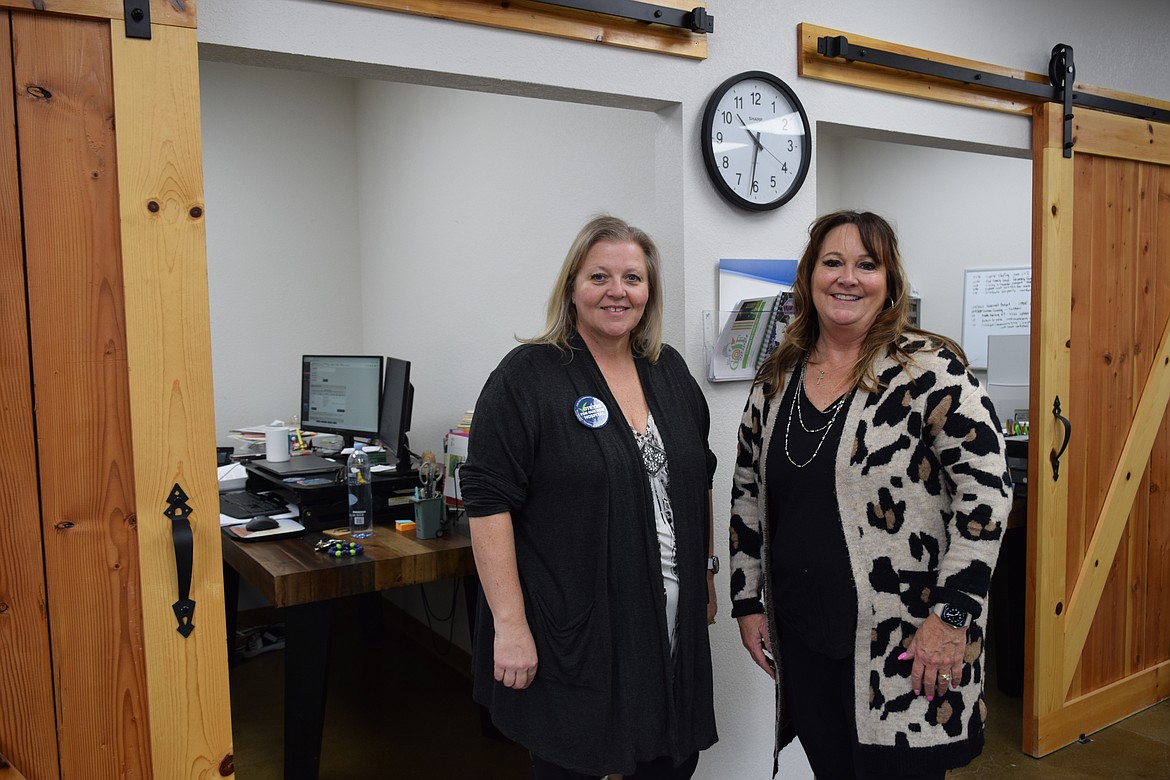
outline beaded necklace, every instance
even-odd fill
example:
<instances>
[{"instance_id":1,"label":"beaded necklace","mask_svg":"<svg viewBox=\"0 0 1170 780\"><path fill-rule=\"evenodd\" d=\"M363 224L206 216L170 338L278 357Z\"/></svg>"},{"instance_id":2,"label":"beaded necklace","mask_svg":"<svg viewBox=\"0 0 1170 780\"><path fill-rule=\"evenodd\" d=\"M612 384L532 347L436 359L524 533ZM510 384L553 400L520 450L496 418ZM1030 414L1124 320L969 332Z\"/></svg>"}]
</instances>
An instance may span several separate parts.
<instances>
[{"instance_id":1,"label":"beaded necklace","mask_svg":"<svg viewBox=\"0 0 1170 780\"><path fill-rule=\"evenodd\" d=\"M805 372L807 361L802 364L800 373L797 379L799 383L792 397L785 433L785 454L791 464L797 468L803 468L813 461L829 435L830 430L842 408L848 394L843 395L830 407L832 414L828 422L819 428L810 429L804 423L799 401L800 397L806 397L804 390ZM799 423L805 432L812 434L823 432L819 441L811 456L802 463L798 463L792 458L789 445L789 439L794 410Z\"/></svg>"},{"instance_id":2,"label":"beaded necklace","mask_svg":"<svg viewBox=\"0 0 1170 780\"><path fill-rule=\"evenodd\" d=\"M648 426L646 434L644 434L631 427L633 433L640 452L642 456L644 465L647 472L653 478L666 464L666 456L665 452Z\"/></svg>"}]
</instances>

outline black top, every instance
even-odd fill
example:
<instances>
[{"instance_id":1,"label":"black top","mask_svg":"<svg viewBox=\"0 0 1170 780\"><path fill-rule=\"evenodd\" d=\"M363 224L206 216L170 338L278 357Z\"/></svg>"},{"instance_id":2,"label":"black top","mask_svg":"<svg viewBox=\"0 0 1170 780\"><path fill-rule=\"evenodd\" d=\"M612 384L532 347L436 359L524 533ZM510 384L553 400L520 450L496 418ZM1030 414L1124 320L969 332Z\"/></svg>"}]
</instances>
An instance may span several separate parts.
<instances>
[{"instance_id":1,"label":"black top","mask_svg":"<svg viewBox=\"0 0 1170 780\"><path fill-rule=\"evenodd\" d=\"M853 654L857 617L857 599L836 496L834 462L852 394L845 397L834 420L832 405L824 412L815 408L801 389L801 372L795 372L782 399L767 458L768 520L770 527L774 598L778 630L782 636L796 638L809 648L830 658L847 658ZM799 417L792 405L794 396L800 400Z\"/></svg>"},{"instance_id":2,"label":"black top","mask_svg":"<svg viewBox=\"0 0 1170 780\"><path fill-rule=\"evenodd\" d=\"M667 345L656 363L636 359L639 377L668 458L680 585L675 656L671 657L660 554L651 489L634 436L590 353L581 345L569 358L549 345L523 345L508 355L489 378L476 404L467 460L460 470L461 489L474 535L478 518L505 511L511 513L520 583L540 663L532 685L522 692L507 688L493 680L493 629L491 613L482 597L473 641L474 699L489 708L495 727L548 762L584 774L633 773L635 763L669 755L676 763L716 741L712 677L706 613L708 494L716 461L708 446L709 413L702 393L679 354ZM597 428L585 424L575 412L590 397L609 409L609 421Z\"/></svg>"}]
</instances>

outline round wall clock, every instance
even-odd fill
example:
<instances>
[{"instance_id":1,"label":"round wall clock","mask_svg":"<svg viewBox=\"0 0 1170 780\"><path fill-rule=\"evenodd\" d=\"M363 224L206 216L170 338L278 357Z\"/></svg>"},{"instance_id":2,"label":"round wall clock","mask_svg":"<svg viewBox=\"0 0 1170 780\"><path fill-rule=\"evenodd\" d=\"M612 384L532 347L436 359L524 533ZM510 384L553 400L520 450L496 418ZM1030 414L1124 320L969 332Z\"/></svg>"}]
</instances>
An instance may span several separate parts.
<instances>
[{"instance_id":1,"label":"round wall clock","mask_svg":"<svg viewBox=\"0 0 1170 780\"><path fill-rule=\"evenodd\" d=\"M717 190L731 203L744 209L763 211L777 208L791 199L803 184L811 158L811 133L806 113L795 93L779 78L763 71L750 71L736 75L722 83L713 93L705 106L701 130L701 144L706 168Z\"/></svg>"}]
</instances>

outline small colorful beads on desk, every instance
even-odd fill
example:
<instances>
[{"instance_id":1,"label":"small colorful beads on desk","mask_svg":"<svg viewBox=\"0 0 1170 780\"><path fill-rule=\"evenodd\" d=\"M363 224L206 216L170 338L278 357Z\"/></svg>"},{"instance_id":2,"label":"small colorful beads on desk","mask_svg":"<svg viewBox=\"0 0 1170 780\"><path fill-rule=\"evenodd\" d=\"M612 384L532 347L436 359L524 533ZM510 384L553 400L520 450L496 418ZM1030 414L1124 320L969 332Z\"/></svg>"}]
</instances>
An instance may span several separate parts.
<instances>
[{"instance_id":1,"label":"small colorful beads on desk","mask_svg":"<svg viewBox=\"0 0 1170 780\"><path fill-rule=\"evenodd\" d=\"M330 540L321 540L315 547L316 551L324 553L325 555L339 558L344 557L351 557L362 554L364 549L360 543L350 541Z\"/></svg>"}]
</instances>

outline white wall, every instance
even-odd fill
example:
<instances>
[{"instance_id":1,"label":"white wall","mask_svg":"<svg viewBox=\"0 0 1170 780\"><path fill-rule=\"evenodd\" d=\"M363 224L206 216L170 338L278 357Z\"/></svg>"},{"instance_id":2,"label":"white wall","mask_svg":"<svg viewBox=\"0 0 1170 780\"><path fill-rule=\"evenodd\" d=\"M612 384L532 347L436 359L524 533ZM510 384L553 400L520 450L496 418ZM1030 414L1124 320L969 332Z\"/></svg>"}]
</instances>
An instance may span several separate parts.
<instances>
[{"instance_id":1,"label":"white wall","mask_svg":"<svg viewBox=\"0 0 1170 780\"><path fill-rule=\"evenodd\" d=\"M657 118L654 113L210 62L200 63L217 426L219 433L289 415L299 408L299 355L310 352L379 353L411 360L417 396L410 443L415 451L441 449L443 433L473 404L484 379L505 352L542 327L548 291L573 236L591 214L605 211L623 216L660 240L667 276L682 277L682 255L676 249L680 215L662 212L654 195ZM500 186L514 178L523 186Z\"/></svg>"},{"instance_id":2,"label":"white wall","mask_svg":"<svg viewBox=\"0 0 1170 780\"><path fill-rule=\"evenodd\" d=\"M411 449L441 451L443 433L457 422L462 411L473 407L484 380L505 353L517 345L515 336L531 337L543 326L548 293L571 240L589 215L603 211L620 215L657 236L678 227L658 224L653 194L654 117L651 113L365 80L358 85L359 229L366 350L411 360L416 397ZM681 269L681 256L667 257L667 273Z\"/></svg>"},{"instance_id":3,"label":"white wall","mask_svg":"<svg viewBox=\"0 0 1170 780\"><path fill-rule=\"evenodd\" d=\"M258 64L302 71L635 109L650 118L650 168L617 175L611 183L632 220L640 212L674 263L668 289L668 336L702 377L702 311L716 306L716 263L720 257L796 257L819 206L817 159L801 194L776 213L736 212L718 196L706 178L697 143L700 111L712 89L736 71L769 69L794 87L814 123L899 139L920 138L925 145L1027 154L1030 123L1019 117L921 101L796 77L796 24L806 22L991 63L1044 73L1053 43L1073 45L1079 81L1170 100L1170 49L1161 45L1170 31L1170 15L1163 0L1100 4L1092 0L991 0L965 7L925 0L841 0L837 2L750 0L710 4L717 32L709 38L709 56L704 62L309 0L200 0L200 34L206 108L223 130L217 138L230 146L252 121L210 105L235 90L210 61ZM458 290L457 278L483 272L483 263L501 263L504 276L541 258L559 259L573 233L598 202L590 192L568 201L528 201L532 173L522 166L500 170L456 211L446 197L417 205L419 213L438 212L446 219L426 222L432 241L412 236L409 255L430 254L429 245L463 248L434 272L451 279L441 290ZM772 695L768 680L749 663L726 607L712 633L720 742L702 758L697 778L768 778L770 767ZM496 352L527 321L512 309L542 303L548 276L475 303L497 303L491 314L458 311L468 330L433 327L432 350L460 361L419 361L428 381L440 374L446 384L478 389ZM371 295L387 295L387 307L418 313L416 293L405 287L366 287L367 278L386 271L352 264L376 243L399 240L365 218L349 221L375 206L336 197L318 205L360 236L361 247L348 245L339 272L331 261L310 287L323 298L348 299L328 287L334 273ZM328 116L308 95L301 105L279 106L282 90L304 83L308 90L328 94L327 82L293 72L283 80L271 76L272 99L241 86L233 105L257 104L290 111L288 122L257 120L265 130L298 137L301 127L347 120ZM734 433L746 389L741 383L705 385L713 416L712 446L722 459L716 481L718 521L725 522ZM217 304L219 272L211 259L218 426L227 422L225 347L223 317L235 315L240 306ZM208 163L208 250L236 252L237 243L214 244L216 198L223 198L232 164ZM477 132L482 115L452 118L449 113L433 116L432 133L453 140L451 126L466 126L469 137ZM475 215L511 201L523 201L491 230ZM368 311L362 325L371 344L390 353L391 333L382 334ZM782 756L781 772L788 777L810 777L797 749ZM303 223L317 215L299 208L283 230L312 243ZM263 195L235 217L270 216L271 181ZM362 178L356 161L337 160L337 170L355 170L359 200L378 183ZM357 92L370 98L355 113L365 117L384 85L362 85ZM569 148L590 144L588 133L571 131L561 140ZM988 233L970 224L955 244L967 245ZM440 157L432 177L455 180L457 172ZM916 215L879 208L909 231ZM932 235L914 253L934 253L947 243ZM248 423L273 415L253 407L239 414ZM263 236L242 258L252 261L267 249ZM205 113L205 154L213 154L217 136L208 133ZM388 170L424 169L420 164L387 162ZM837 199L850 199L844 181L835 186ZM514 135L518 149L529 143L518 126ZM384 262L401 259L387 246ZM468 331L478 332L472 349L467 347ZM284 233L269 231L271 241L284 241ZM287 360L268 374L282 375ZM336 148L316 153L345 156Z\"/></svg>"},{"instance_id":4,"label":"white wall","mask_svg":"<svg viewBox=\"0 0 1170 780\"><path fill-rule=\"evenodd\" d=\"M354 118L355 82L332 76L201 62L200 68L209 287L217 432L287 418L300 409L299 366L302 353L360 352L363 324L347 317L338 304L354 298L361 285L357 233L357 153Z\"/></svg>"}]
</instances>

